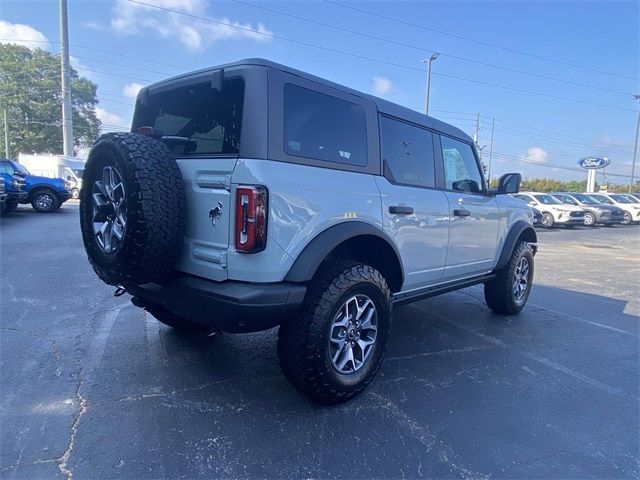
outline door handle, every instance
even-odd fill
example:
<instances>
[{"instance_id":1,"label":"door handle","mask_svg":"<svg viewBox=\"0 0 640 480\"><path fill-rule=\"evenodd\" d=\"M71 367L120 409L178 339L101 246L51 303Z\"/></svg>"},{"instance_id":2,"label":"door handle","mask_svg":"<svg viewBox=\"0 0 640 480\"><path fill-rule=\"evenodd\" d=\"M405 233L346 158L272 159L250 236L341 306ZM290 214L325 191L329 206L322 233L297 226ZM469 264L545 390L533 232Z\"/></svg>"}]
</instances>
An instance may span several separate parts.
<instances>
[{"instance_id":1,"label":"door handle","mask_svg":"<svg viewBox=\"0 0 640 480\"><path fill-rule=\"evenodd\" d=\"M405 206L399 205L401 206L390 206L389 209L389 213L394 214L412 214L414 213L414 209L413 207Z\"/></svg>"},{"instance_id":2,"label":"door handle","mask_svg":"<svg viewBox=\"0 0 640 480\"><path fill-rule=\"evenodd\" d=\"M471 214L472 213L468 210L464 209L454 209L453 212L455 216L464 217L469 217Z\"/></svg>"}]
</instances>

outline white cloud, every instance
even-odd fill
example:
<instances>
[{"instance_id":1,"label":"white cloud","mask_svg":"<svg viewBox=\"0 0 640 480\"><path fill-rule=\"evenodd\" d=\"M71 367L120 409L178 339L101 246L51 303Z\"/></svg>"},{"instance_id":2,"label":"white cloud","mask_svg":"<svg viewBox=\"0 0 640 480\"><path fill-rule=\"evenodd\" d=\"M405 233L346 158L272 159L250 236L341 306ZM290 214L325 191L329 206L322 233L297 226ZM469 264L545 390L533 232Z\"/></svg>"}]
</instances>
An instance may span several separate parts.
<instances>
[{"instance_id":1,"label":"white cloud","mask_svg":"<svg viewBox=\"0 0 640 480\"><path fill-rule=\"evenodd\" d=\"M114 125L120 126L124 124L124 120L118 115L110 112L100 107L96 107L96 114L98 118L103 124Z\"/></svg>"},{"instance_id":2,"label":"white cloud","mask_svg":"<svg viewBox=\"0 0 640 480\"><path fill-rule=\"evenodd\" d=\"M102 32L107 30L107 28L104 24L94 21L88 21L82 23L82 26L88 29L94 30L97 31Z\"/></svg>"},{"instance_id":3,"label":"white cloud","mask_svg":"<svg viewBox=\"0 0 640 480\"><path fill-rule=\"evenodd\" d=\"M131 98L136 98L139 92L144 86L139 83L133 82L128 84L127 84L123 87L122 91L123 95L124 95Z\"/></svg>"},{"instance_id":4,"label":"white cloud","mask_svg":"<svg viewBox=\"0 0 640 480\"><path fill-rule=\"evenodd\" d=\"M231 22L228 18L213 18L217 23L178 14L177 12L211 18L207 13L207 3L203 0L147 0L148 5L143 5L125 0L116 0L111 21L111 26L115 32L124 35L132 35L141 34L150 30L163 38L174 38L180 42L189 50L196 51L223 39L244 38L259 41L269 41L271 32L261 22L255 27L248 23ZM162 10L163 8L176 11Z\"/></svg>"},{"instance_id":5,"label":"white cloud","mask_svg":"<svg viewBox=\"0 0 640 480\"><path fill-rule=\"evenodd\" d=\"M373 80L372 90L374 94L379 96L383 96L387 94L392 90L393 86L392 82L388 79L383 77L375 76Z\"/></svg>"},{"instance_id":6,"label":"white cloud","mask_svg":"<svg viewBox=\"0 0 640 480\"><path fill-rule=\"evenodd\" d=\"M542 148L538 147L532 147L528 149L526 154L519 155L521 158L527 160L535 162L545 162L548 160L549 156L548 152Z\"/></svg>"},{"instance_id":7,"label":"white cloud","mask_svg":"<svg viewBox=\"0 0 640 480\"><path fill-rule=\"evenodd\" d=\"M0 40L0 43L11 43L25 46L31 49L41 48L47 50L50 46L48 39L43 33L28 25L24 24L14 24L6 21L0 20L0 38L6 39L8 40Z\"/></svg>"}]
</instances>

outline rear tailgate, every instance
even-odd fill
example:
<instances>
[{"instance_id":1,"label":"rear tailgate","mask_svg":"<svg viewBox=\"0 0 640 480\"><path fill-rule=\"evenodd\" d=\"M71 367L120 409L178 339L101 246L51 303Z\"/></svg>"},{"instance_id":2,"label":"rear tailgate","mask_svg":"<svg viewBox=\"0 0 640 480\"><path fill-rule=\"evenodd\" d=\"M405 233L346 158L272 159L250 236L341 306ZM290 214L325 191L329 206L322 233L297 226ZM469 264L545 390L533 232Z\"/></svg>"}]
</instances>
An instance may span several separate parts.
<instances>
[{"instance_id":1,"label":"rear tailgate","mask_svg":"<svg viewBox=\"0 0 640 480\"><path fill-rule=\"evenodd\" d=\"M227 252L229 245L231 222L231 178L237 158L216 158L214 159L179 159L178 163L185 182L187 212L187 221L185 237L185 245L180 258L176 265L177 270L219 281L227 280Z\"/></svg>"}]
</instances>

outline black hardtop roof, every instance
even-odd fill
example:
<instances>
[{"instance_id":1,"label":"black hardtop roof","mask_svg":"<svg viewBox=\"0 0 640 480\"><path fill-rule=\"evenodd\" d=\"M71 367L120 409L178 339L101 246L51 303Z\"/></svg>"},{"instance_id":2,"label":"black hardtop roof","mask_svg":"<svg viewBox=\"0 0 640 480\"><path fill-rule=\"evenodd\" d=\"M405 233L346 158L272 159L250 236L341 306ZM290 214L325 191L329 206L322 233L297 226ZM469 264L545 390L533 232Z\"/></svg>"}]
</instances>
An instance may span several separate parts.
<instances>
[{"instance_id":1,"label":"black hardtop roof","mask_svg":"<svg viewBox=\"0 0 640 480\"><path fill-rule=\"evenodd\" d=\"M176 76L150 85L142 90L150 89L180 80L186 80L192 76L198 76L221 69L256 66L278 70L293 75L327 86L355 96L368 99L374 102L379 112L385 114L403 119L413 123L427 127L450 136L469 142L473 140L464 132L456 127L432 117L375 96L361 92L331 81L275 62L260 58L248 58L234 62L206 68Z\"/></svg>"}]
</instances>

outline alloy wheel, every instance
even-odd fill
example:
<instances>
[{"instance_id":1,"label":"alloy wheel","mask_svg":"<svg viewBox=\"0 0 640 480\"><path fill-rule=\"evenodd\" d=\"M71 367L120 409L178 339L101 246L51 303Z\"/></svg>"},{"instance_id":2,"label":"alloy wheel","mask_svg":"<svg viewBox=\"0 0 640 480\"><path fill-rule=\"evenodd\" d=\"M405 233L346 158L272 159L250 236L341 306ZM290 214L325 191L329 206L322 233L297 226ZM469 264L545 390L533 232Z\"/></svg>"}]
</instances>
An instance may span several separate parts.
<instances>
[{"instance_id":1,"label":"alloy wheel","mask_svg":"<svg viewBox=\"0 0 640 480\"><path fill-rule=\"evenodd\" d=\"M348 298L342 305L335 316L330 326L329 353L332 366L341 374L348 374L358 371L365 363L373 350L377 337L377 311L374 303L367 295L359 294Z\"/></svg>"},{"instance_id":2,"label":"alloy wheel","mask_svg":"<svg viewBox=\"0 0 640 480\"><path fill-rule=\"evenodd\" d=\"M124 184L121 176L116 168L111 166L105 166L102 173L102 177L94 182L92 190L93 217L92 221L94 236L98 245L103 252L110 254L115 252L122 244L126 231L127 218L126 213L126 194Z\"/></svg>"},{"instance_id":3,"label":"alloy wheel","mask_svg":"<svg viewBox=\"0 0 640 480\"><path fill-rule=\"evenodd\" d=\"M529 261L526 257L522 257L518 262L514 274L514 278L512 290L515 300L519 303L523 301L525 297L529 284L529 278L530 268Z\"/></svg>"},{"instance_id":4,"label":"alloy wheel","mask_svg":"<svg viewBox=\"0 0 640 480\"><path fill-rule=\"evenodd\" d=\"M46 193L41 193L35 198L35 203L40 210L45 211L51 210L53 205L54 201L50 194Z\"/></svg>"}]
</instances>

